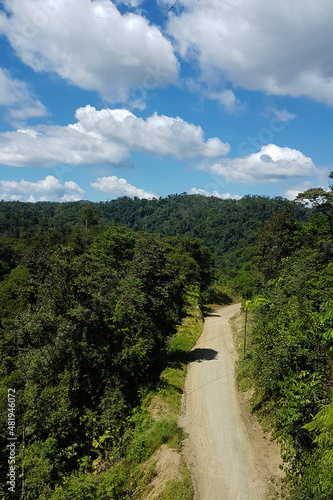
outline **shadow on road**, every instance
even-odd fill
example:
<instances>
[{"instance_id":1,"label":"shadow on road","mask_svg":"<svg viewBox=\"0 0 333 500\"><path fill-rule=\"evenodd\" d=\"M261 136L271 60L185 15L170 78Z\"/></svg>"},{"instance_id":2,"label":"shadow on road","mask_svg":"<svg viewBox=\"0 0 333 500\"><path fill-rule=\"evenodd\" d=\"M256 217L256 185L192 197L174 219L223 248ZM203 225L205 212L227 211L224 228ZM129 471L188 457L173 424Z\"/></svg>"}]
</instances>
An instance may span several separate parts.
<instances>
[{"instance_id":1,"label":"shadow on road","mask_svg":"<svg viewBox=\"0 0 333 500\"><path fill-rule=\"evenodd\" d=\"M218 353L216 350L208 348L195 348L197 349L193 349L189 354L188 352L187 361L188 363L193 362L199 362L213 360L217 358Z\"/></svg>"},{"instance_id":2,"label":"shadow on road","mask_svg":"<svg viewBox=\"0 0 333 500\"><path fill-rule=\"evenodd\" d=\"M180 350L175 351L169 354L169 360L168 365L174 368L181 368L182 364L186 364L194 362L199 362L213 360L217 358L218 353L216 350L208 348L196 348L189 352L185 352Z\"/></svg>"}]
</instances>

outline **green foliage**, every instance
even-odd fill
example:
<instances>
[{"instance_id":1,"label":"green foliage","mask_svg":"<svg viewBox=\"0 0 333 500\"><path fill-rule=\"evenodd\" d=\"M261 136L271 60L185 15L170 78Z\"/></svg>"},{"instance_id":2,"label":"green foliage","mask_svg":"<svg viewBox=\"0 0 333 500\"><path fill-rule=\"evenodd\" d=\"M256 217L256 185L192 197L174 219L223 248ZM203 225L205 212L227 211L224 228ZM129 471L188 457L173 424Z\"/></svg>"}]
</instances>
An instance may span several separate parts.
<instances>
[{"instance_id":1,"label":"green foliage","mask_svg":"<svg viewBox=\"0 0 333 500\"><path fill-rule=\"evenodd\" d=\"M310 453L303 455L303 466L300 472L296 473L291 473L288 477L290 485L290 494L293 499L298 500L331 500L333 493L333 482L332 461L329 462L323 458L322 450L316 449Z\"/></svg>"},{"instance_id":2,"label":"green foliage","mask_svg":"<svg viewBox=\"0 0 333 500\"><path fill-rule=\"evenodd\" d=\"M0 239L0 280L4 280L3 279L7 273L8 274L15 266L16 260L17 262L17 257L15 247L15 240L4 237Z\"/></svg>"},{"instance_id":3,"label":"green foliage","mask_svg":"<svg viewBox=\"0 0 333 500\"><path fill-rule=\"evenodd\" d=\"M212 257L206 247L198 240L188 237L166 242L162 238L132 231L114 224L107 229L96 228L92 231L92 214L87 210L84 216L89 217L88 234L76 232L57 241L52 231L43 235L21 237L16 244L15 259L9 260L7 249L14 244L7 239L3 246L3 278L0 283L1 329L0 394L2 443L6 443L6 400L8 387L16 387L17 446L25 449L22 465L24 471L27 498L124 498L128 473L120 472L124 480L118 481L111 471L121 470L117 464L127 456L135 464L149 456L164 442L178 447L182 436L174 418L153 423L147 418L132 434L129 414L140 402L142 395L158 384L161 371L167 363L170 340L186 311L188 298L187 289L195 289L195 303L211 278ZM7 462L6 447L2 446L0 454L0 473L6 478ZM103 473L103 481L96 478Z\"/></svg>"},{"instance_id":4,"label":"green foliage","mask_svg":"<svg viewBox=\"0 0 333 500\"><path fill-rule=\"evenodd\" d=\"M134 253L135 239L133 232L121 226L112 225L109 229L100 234L94 241L93 245L91 247L91 253L99 260L110 265L112 268L116 268L118 270L122 268L125 262L130 261L133 257Z\"/></svg>"},{"instance_id":5,"label":"green foliage","mask_svg":"<svg viewBox=\"0 0 333 500\"><path fill-rule=\"evenodd\" d=\"M322 446L327 448L326 456L327 460L333 461L332 453L333 449L333 402L322 408L316 415L312 421L303 427L308 431L315 433L316 436L314 440L319 446Z\"/></svg>"},{"instance_id":6,"label":"green foliage","mask_svg":"<svg viewBox=\"0 0 333 500\"><path fill-rule=\"evenodd\" d=\"M306 204L310 204L315 207L326 217L329 224L331 236L333 237L333 196L332 185L330 191L326 191L321 188L311 188L302 193L299 193L296 198L297 200L302 202Z\"/></svg>"},{"instance_id":7,"label":"green foliage","mask_svg":"<svg viewBox=\"0 0 333 500\"><path fill-rule=\"evenodd\" d=\"M86 232L87 235L88 231L88 228L98 225L98 213L96 209L93 205L92 203L88 202L83 205L82 210L82 216Z\"/></svg>"},{"instance_id":8,"label":"green foliage","mask_svg":"<svg viewBox=\"0 0 333 500\"><path fill-rule=\"evenodd\" d=\"M184 437L181 428L177 426L177 421L175 418L169 419L164 418L160 420L152 421L150 417L146 414L132 417L131 422L135 423L135 430L129 451L127 456L130 461L136 463L140 463L146 460L163 444L169 443L173 445L173 447L178 447Z\"/></svg>"},{"instance_id":9,"label":"green foliage","mask_svg":"<svg viewBox=\"0 0 333 500\"><path fill-rule=\"evenodd\" d=\"M232 300L230 292L226 288L226 287L215 282L209 286L203 296L204 303L211 304L217 304L224 305L231 304Z\"/></svg>"},{"instance_id":10,"label":"green foliage","mask_svg":"<svg viewBox=\"0 0 333 500\"><path fill-rule=\"evenodd\" d=\"M256 264L263 275L266 282L271 279L277 276L282 266L283 259L289 256L294 249L294 232L296 229L296 225L291 208L287 207L283 212L279 212L272 217L269 221L265 223L260 232L257 245L256 258Z\"/></svg>"},{"instance_id":11,"label":"green foliage","mask_svg":"<svg viewBox=\"0 0 333 500\"><path fill-rule=\"evenodd\" d=\"M99 474L81 473L73 474L64 480L62 484L57 486L51 496L44 498L50 498L50 500L69 500L73 498L76 500L123 500L129 498L126 493L128 480L128 471L123 463L115 465L112 469L104 471Z\"/></svg>"},{"instance_id":12,"label":"green foliage","mask_svg":"<svg viewBox=\"0 0 333 500\"><path fill-rule=\"evenodd\" d=\"M259 235L257 249L253 262L261 279L257 283L263 299L252 312L255 322L251 349L241 366L243 370L250 369L255 387L252 407L265 419L270 418L275 434L281 440L284 458L288 463L287 479L292 500L327 499L332 498L332 441L330 437L332 430L332 362L331 358L333 321L331 294L333 284L332 275L333 250L330 226L322 215L316 215L310 223L295 223L289 211L276 215L263 227Z\"/></svg>"},{"instance_id":13,"label":"green foliage","mask_svg":"<svg viewBox=\"0 0 333 500\"><path fill-rule=\"evenodd\" d=\"M102 228L107 228L112 221L135 230L161 234L168 237L189 236L202 240L214 256L216 264L226 274L233 276L235 268L243 262L235 252L241 249L255 244L257 232L261 224L269 219L272 215L288 206L292 206L297 220L306 220L308 211L300 205L278 197L273 199L262 196L246 196L239 200L222 200L217 198L183 194L169 196L163 199L143 200L124 197L96 204L77 202L63 204L57 203L40 203L0 202L0 235L17 238L24 234L31 236L38 234L54 234L59 242L64 235L72 237L72 243L78 248L84 244L85 226L87 221L89 237L92 229L92 236Z\"/></svg>"},{"instance_id":14,"label":"green foliage","mask_svg":"<svg viewBox=\"0 0 333 500\"><path fill-rule=\"evenodd\" d=\"M28 302L33 300L34 290L33 284L31 283L29 271L26 267L19 265L13 269L0 284L0 306L4 316L12 316L18 309L22 309L27 306Z\"/></svg>"},{"instance_id":15,"label":"green foliage","mask_svg":"<svg viewBox=\"0 0 333 500\"><path fill-rule=\"evenodd\" d=\"M323 339L327 341L330 351L332 351L333 341L333 304L331 300L327 300L329 301L323 305L322 310L323 312L318 316L320 329L321 329ZM332 271L332 264L327 265L327 272L325 277L325 281L331 275Z\"/></svg>"},{"instance_id":16,"label":"green foliage","mask_svg":"<svg viewBox=\"0 0 333 500\"><path fill-rule=\"evenodd\" d=\"M324 500L332 498L333 494L333 402L322 408L315 416L312 421L305 425L304 429L311 434L314 438L313 442L317 445L312 455L308 456L304 469L303 486L300 488L303 495L302 497L295 491L295 498L309 498ZM297 486L293 487L296 491Z\"/></svg>"},{"instance_id":17,"label":"green foliage","mask_svg":"<svg viewBox=\"0 0 333 500\"><path fill-rule=\"evenodd\" d=\"M38 498L47 498L51 491L51 485L54 479L55 469L57 463L56 459L53 463L53 459L57 458L56 443L47 439L44 444L42 441L36 441L25 450L24 464L25 476L25 485L27 497L28 500L32 500Z\"/></svg>"}]
</instances>

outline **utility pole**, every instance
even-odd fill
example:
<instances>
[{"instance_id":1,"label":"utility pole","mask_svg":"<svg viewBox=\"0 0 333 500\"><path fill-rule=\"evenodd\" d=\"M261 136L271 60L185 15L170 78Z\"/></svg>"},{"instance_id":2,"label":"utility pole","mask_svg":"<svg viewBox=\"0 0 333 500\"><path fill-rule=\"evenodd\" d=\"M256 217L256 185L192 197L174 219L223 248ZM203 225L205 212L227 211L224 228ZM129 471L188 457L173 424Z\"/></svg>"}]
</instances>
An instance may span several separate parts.
<instances>
[{"instance_id":1,"label":"utility pole","mask_svg":"<svg viewBox=\"0 0 333 500\"><path fill-rule=\"evenodd\" d=\"M247 325L247 321L248 307L250 306L251 302L251 300L247 300L244 305L245 309L245 316L244 333L244 342L243 351L243 355L245 358L246 346L246 341Z\"/></svg>"}]
</instances>

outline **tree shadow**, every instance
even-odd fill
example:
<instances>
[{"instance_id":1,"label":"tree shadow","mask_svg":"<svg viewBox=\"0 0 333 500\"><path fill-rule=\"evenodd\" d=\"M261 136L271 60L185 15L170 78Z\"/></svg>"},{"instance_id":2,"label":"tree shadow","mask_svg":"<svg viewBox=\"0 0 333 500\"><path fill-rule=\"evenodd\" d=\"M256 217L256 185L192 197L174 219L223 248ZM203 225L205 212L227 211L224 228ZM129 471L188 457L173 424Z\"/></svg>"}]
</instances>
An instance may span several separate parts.
<instances>
[{"instance_id":1,"label":"tree shadow","mask_svg":"<svg viewBox=\"0 0 333 500\"><path fill-rule=\"evenodd\" d=\"M218 353L216 350L208 348L196 348L189 352L187 356L187 363L195 362L199 362L213 360L217 358Z\"/></svg>"},{"instance_id":2,"label":"tree shadow","mask_svg":"<svg viewBox=\"0 0 333 500\"><path fill-rule=\"evenodd\" d=\"M204 305L202 309L203 316L206 317L212 315L213 312L214 314L214 309L211 307L207 305Z\"/></svg>"},{"instance_id":3,"label":"tree shadow","mask_svg":"<svg viewBox=\"0 0 333 500\"><path fill-rule=\"evenodd\" d=\"M204 317L208 317L214 315L215 312L216 314L216 310L225 305L229 305L233 303L233 299L226 294L221 293L220 292L218 296L214 296L215 300L212 300L210 304L203 305L201 309L202 309L202 313Z\"/></svg>"},{"instance_id":4,"label":"tree shadow","mask_svg":"<svg viewBox=\"0 0 333 500\"><path fill-rule=\"evenodd\" d=\"M186 352L181 350L177 350L169 353L168 360L168 366L175 368L181 368L183 364L188 364L194 362L199 362L213 360L217 358L218 353L216 350L208 348L196 348L189 352Z\"/></svg>"},{"instance_id":5,"label":"tree shadow","mask_svg":"<svg viewBox=\"0 0 333 500\"><path fill-rule=\"evenodd\" d=\"M228 305L232 303L233 301L232 297L225 293L220 291L218 291L214 297L215 298L215 302L220 305Z\"/></svg>"}]
</instances>

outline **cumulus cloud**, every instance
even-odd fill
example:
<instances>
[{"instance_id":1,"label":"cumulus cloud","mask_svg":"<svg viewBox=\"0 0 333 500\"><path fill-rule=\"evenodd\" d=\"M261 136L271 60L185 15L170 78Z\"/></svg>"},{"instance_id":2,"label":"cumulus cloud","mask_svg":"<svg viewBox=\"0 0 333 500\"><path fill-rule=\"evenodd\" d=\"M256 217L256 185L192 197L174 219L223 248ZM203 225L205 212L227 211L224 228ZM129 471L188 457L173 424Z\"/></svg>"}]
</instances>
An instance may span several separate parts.
<instances>
[{"instance_id":1,"label":"cumulus cloud","mask_svg":"<svg viewBox=\"0 0 333 500\"><path fill-rule=\"evenodd\" d=\"M98 178L96 182L89 184L94 188L104 193L109 194L113 196L121 196L136 197L142 199L149 199L158 198L158 196L151 192L143 189L138 188L128 183L126 179L113 176L105 177Z\"/></svg>"},{"instance_id":2,"label":"cumulus cloud","mask_svg":"<svg viewBox=\"0 0 333 500\"><path fill-rule=\"evenodd\" d=\"M108 108L98 111L93 107L88 106L77 109L76 116L78 123L74 127L78 130L82 130L86 133L94 133L97 129L107 139L116 140L130 149L158 156L166 156L171 155L180 160L191 159L199 157L217 157L229 153L229 145L221 142L218 138L210 138L205 142L202 128L186 122L178 117L174 118L155 113L145 120L138 118L132 113L123 109L112 110Z\"/></svg>"},{"instance_id":3,"label":"cumulus cloud","mask_svg":"<svg viewBox=\"0 0 333 500\"><path fill-rule=\"evenodd\" d=\"M78 186L75 182L71 181L66 182L63 184L52 175L48 175L43 179L36 182L30 182L22 179L20 182L4 180L0 181L0 199L7 201L26 201L30 202L43 201L55 201L59 202L78 201L82 199L85 191Z\"/></svg>"},{"instance_id":4,"label":"cumulus cloud","mask_svg":"<svg viewBox=\"0 0 333 500\"><path fill-rule=\"evenodd\" d=\"M187 192L190 195L201 195L207 197L216 197L222 199L233 199L238 200L236 199L241 199L241 196L237 195L232 195L229 193L222 193L222 194L217 191L216 190L211 193L206 191L202 189L193 187Z\"/></svg>"},{"instance_id":5,"label":"cumulus cloud","mask_svg":"<svg viewBox=\"0 0 333 500\"><path fill-rule=\"evenodd\" d=\"M151 26L144 17L130 12L122 15L113 2L106 0L46 0L42 2L33 2L29 0L4 0L5 11L0 12L0 34L6 35L15 51L22 61L36 71L54 72L67 81L84 89L97 91L109 102L123 102L129 98L129 89L136 87L155 88L175 83L178 75L178 62L171 44L156 26ZM134 94L131 100L136 101L140 95ZM134 1L125 3L136 5Z\"/></svg>"},{"instance_id":6,"label":"cumulus cloud","mask_svg":"<svg viewBox=\"0 0 333 500\"><path fill-rule=\"evenodd\" d=\"M168 31L174 38L182 57L186 58L197 59L201 68L203 79L210 80L212 73L212 66L221 72L223 77L234 85L251 90L262 90L274 95L308 96L333 106L333 62L332 51L328 49L333 43L332 21L333 7L330 0L300 2L299 0L291 0L287 3L271 2L264 0L255 0L224 2L217 0L207 0L203 2L196 2L192 0L182 0L182 9L173 9L168 16Z\"/></svg>"},{"instance_id":7,"label":"cumulus cloud","mask_svg":"<svg viewBox=\"0 0 333 500\"><path fill-rule=\"evenodd\" d=\"M229 150L229 145L222 142L217 138L209 138L205 143L203 131L200 126L191 125L180 118L173 118L155 114L145 120L124 109L104 109L99 111L90 105L77 110L76 114L77 122L64 127L43 125L33 128L23 128L13 132L0 133L0 164L22 167L26 166L49 167L59 163L75 165L92 164L112 164L119 165L129 160L131 151L137 151L158 157L172 156L180 160L188 160L202 158L215 158L227 154Z\"/></svg>"},{"instance_id":8,"label":"cumulus cloud","mask_svg":"<svg viewBox=\"0 0 333 500\"><path fill-rule=\"evenodd\" d=\"M260 151L241 158L229 159L222 159L212 164L198 166L202 169L218 175L226 181L231 182L251 183L255 182L272 183L293 177L303 177L319 174L311 158L307 157L297 150L286 147L282 148L273 144L269 144L262 147Z\"/></svg>"},{"instance_id":9,"label":"cumulus cloud","mask_svg":"<svg viewBox=\"0 0 333 500\"><path fill-rule=\"evenodd\" d=\"M13 79L8 71L0 67L0 106L6 106L8 110L8 118L10 122L15 123L23 121L29 118L46 116L48 113L45 107L33 94L29 89L26 83L17 79Z\"/></svg>"}]
</instances>

